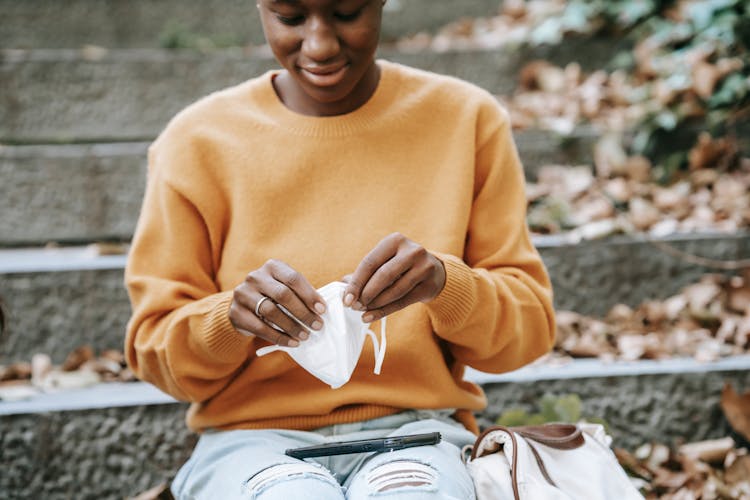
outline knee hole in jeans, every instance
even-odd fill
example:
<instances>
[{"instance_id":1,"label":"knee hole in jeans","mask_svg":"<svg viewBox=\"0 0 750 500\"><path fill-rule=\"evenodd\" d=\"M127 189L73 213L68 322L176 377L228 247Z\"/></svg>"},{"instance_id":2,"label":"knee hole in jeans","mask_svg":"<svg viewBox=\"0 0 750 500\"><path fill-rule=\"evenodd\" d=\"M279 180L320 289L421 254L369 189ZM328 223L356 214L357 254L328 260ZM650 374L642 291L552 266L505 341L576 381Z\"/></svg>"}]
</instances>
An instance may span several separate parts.
<instances>
[{"instance_id":1,"label":"knee hole in jeans","mask_svg":"<svg viewBox=\"0 0 750 500\"><path fill-rule=\"evenodd\" d=\"M297 462L295 463L282 463L270 466L260 471L246 481L243 485L243 489L254 497L275 484L285 481L297 479L314 479L323 481L337 488L341 487L330 474L320 465L303 462Z\"/></svg>"},{"instance_id":2,"label":"knee hole in jeans","mask_svg":"<svg viewBox=\"0 0 750 500\"><path fill-rule=\"evenodd\" d=\"M381 464L373 468L367 475L367 483L370 493L383 493L405 488L413 489L432 490L436 489L437 472L431 465L413 460L398 459Z\"/></svg>"}]
</instances>

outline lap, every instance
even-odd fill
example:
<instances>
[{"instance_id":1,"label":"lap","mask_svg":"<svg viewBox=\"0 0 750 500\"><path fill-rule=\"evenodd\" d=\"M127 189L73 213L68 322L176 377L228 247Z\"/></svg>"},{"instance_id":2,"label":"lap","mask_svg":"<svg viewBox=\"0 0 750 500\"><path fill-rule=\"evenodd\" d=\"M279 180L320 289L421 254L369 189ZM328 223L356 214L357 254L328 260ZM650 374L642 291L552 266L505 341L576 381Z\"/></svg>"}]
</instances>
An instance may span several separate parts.
<instances>
[{"instance_id":1,"label":"lap","mask_svg":"<svg viewBox=\"0 0 750 500\"><path fill-rule=\"evenodd\" d=\"M473 443L475 436L464 429L434 421L416 422L403 426L396 431L392 435L440 431L443 439L439 444L432 446L423 446L372 455L361 464L358 471L350 476L347 482L347 500L357 500L381 496L386 496L390 499L458 499L462 500L474 498L474 489L472 481L461 458L461 450L463 446Z\"/></svg>"},{"instance_id":2,"label":"lap","mask_svg":"<svg viewBox=\"0 0 750 500\"><path fill-rule=\"evenodd\" d=\"M295 492L304 491L321 498L343 498L339 484L324 467L318 464L304 462L285 455L284 451L288 448L317 444L324 439L314 434L292 431L259 430L255 431L232 431L207 433L201 437L190 459L180 470L171 488L177 499L240 499L257 498L266 500L295 498Z\"/></svg>"},{"instance_id":3,"label":"lap","mask_svg":"<svg viewBox=\"0 0 750 500\"><path fill-rule=\"evenodd\" d=\"M302 498L344 499L344 490L351 500L387 494L390 500L402 498L473 498L473 486L460 457L460 447L473 442L474 436L459 425L435 420L422 420L382 429L373 429L371 424L363 423L362 431L328 435L312 432L281 430L245 430L208 433L202 436L189 461L182 467L171 488L178 499L255 498L259 500ZM418 447L378 454L343 455L334 457L322 457L319 462L298 460L283 454L287 448L320 444L332 441L440 431L444 440L436 446Z\"/></svg>"}]
</instances>

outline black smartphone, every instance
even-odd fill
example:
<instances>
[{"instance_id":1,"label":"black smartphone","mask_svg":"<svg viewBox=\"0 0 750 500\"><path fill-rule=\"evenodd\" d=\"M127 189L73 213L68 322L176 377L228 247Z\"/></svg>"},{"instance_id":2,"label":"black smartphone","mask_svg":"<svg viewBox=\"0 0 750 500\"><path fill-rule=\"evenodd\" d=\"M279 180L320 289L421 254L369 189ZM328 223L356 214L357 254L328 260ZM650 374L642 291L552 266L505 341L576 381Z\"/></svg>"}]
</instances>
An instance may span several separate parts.
<instances>
[{"instance_id":1,"label":"black smartphone","mask_svg":"<svg viewBox=\"0 0 750 500\"><path fill-rule=\"evenodd\" d=\"M412 447L438 444L441 440L441 435L438 431L433 433L417 434L370 439L335 442L319 445L289 449L285 450L286 455L301 459L312 457L369 452L380 452L397 450Z\"/></svg>"}]
</instances>

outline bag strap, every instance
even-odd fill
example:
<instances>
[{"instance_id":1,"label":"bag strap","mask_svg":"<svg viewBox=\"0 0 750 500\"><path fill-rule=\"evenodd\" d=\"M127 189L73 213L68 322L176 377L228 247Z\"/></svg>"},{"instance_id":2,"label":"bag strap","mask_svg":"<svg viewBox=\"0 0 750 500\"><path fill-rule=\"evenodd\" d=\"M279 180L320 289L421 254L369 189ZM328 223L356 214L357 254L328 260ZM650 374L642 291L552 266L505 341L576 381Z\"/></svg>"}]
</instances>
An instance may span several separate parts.
<instances>
[{"instance_id":1,"label":"bag strap","mask_svg":"<svg viewBox=\"0 0 750 500\"><path fill-rule=\"evenodd\" d=\"M515 435L511 428L503 426L493 426L484 430L478 437L472 450L470 459L473 460L477 458L477 450L479 449L479 445L489 433L499 431L504 433L509 436L513 445L513 452L511 460L511 475L512 487L514 495L514 500L520 500L517 477L518 445Z\"/></svg>"},{"instance_id":2,"label":"bag strap","mask_svg":"<svg viewBox=\"0 0 750 500\"><path fill-rule=\"evenodd\" d=\"M536 441L549 447L561 450L575 449L584 445L585 441L582 430L578 426L570 424L546 424L548 425L511 427L510 430L516 432L526 438Z\"/></svg>"},{"instance_id":3,"label":"bag strap","mask_svg":"<svg viewBox=\"0 0 750 500\"><path fill-rule=\"evenodd\" d=\"M553 486L558 487L550 476L538 451L530 441L534 441L559 450L568 450L578 448L586 443L581 429L571 424L547 424L538 426L522 426L516 427L492 426L483 431L478 437L471 453L471 460L476 459L479 445L490 433L499 431L509 436L513 446L513 451L511 459L511 477L514 500L520 500L517 476L518 452L518 443L516 434L526 441L545 480Z\"/></svg>"}]
</instances>

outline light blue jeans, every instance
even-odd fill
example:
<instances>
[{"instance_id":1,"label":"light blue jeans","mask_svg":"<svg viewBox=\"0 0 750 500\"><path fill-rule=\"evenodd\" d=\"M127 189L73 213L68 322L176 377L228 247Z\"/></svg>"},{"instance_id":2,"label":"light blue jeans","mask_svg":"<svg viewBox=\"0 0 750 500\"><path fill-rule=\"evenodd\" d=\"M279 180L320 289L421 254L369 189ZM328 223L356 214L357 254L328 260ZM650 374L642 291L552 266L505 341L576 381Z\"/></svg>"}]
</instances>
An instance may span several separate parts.
<instances>
[{"instance_id":1,"label":"light blue jeans","mask_svg":"<svg viewBox=\"0 0 750 500\"><path fill-rule=\"evenodd\" d=\"M470 500L475 498L473 483L461 458L461 448L474 442L475 436L449 417L450 411L410 410L393 415L355 423L327 426L310 432L287 430L245 430L206 432L201 437L191 457L180 470L172 485L172 492L179 500L188 499L326 500L381 498L385 500L449 499ZM443 440L438 445L414 447L390 452L341 455L300 460L284 455L285 449L345 440L363 439L440 431Z\"/></svg>"}]
</instances>

